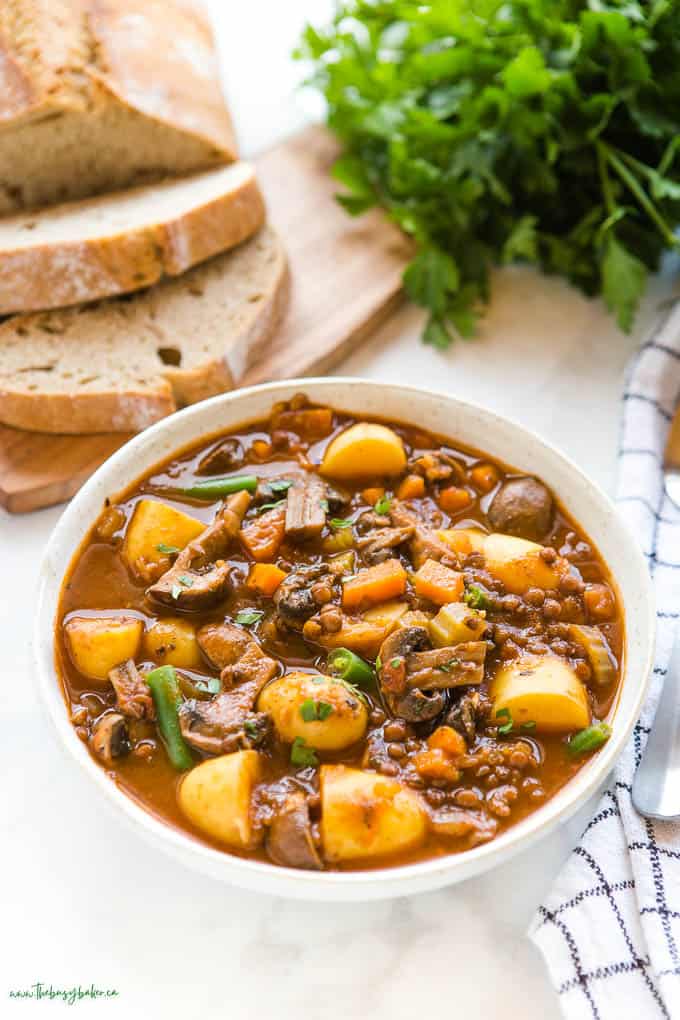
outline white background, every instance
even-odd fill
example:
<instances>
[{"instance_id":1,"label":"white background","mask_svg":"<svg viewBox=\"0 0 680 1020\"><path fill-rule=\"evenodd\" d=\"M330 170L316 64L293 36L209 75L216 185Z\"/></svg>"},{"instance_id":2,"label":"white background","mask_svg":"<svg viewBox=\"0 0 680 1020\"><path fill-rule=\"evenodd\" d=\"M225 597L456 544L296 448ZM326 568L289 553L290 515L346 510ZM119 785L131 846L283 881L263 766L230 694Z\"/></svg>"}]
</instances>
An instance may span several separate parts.
<instances>
[{"instance_id":1,"label":"white background","mask_svg":"<svg viewBox=\"0 0 680 1020\"><path fill-rule=\"evenodd\" d=\"M231 889L192 874L158 854L122 826L57 747L36 699L29 643L35 582L42 549L60 511L56 509L13 519L0 510L0 792L3 807L0 837L0 1016L56 1016L256 1020L356 1020L403 1020L438 1015L543 1020L558 1016L557 1001L545 977L543 961L524 936L525 927L587 819L589 808L551 839L492 874L448 890L382 904L331 906L286 902ZM599 302L586 301L560 282L515 267L495 277L492 306L478 340L441 354L419 344L420 313L406 309L338 370L381 380L406 380L459 394L513 416L562 448L607 489L613 489L621 385L625 362L671 289L669 280L654 280L634 337L620 336ZM301 125L312 106L292 93L302 70L288 58L306 16L324 17L326 0L247 0L243 3L213 1L226 87L245 154L254 152ZM9 1001L8 989L26 987L38 980L62 987L94 984L119 990L117 1000L76 1005Z\"/></svg>"}]
</instances>

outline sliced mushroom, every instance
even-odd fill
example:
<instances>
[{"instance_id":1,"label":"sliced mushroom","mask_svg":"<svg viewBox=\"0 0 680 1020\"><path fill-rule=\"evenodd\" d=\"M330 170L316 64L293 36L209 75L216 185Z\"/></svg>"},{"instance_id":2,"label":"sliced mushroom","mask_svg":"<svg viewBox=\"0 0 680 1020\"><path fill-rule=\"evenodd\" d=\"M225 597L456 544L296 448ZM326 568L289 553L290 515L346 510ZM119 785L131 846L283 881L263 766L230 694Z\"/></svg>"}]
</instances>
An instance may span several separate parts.
<instances>
[{"instance_id":1,"label":"sliced mushroom","mask_svg":"<svg viewBox=\"0 0 680 1020\"><path fill-rule=\"evenodd\" d=\"M130 751L130 744L126 720L122 714L115 712L107 712L96 720L92 728L90 739L90 744L93 751L104 763L111 764L115 758L121 757Z\"/></svg>"},{"instance_id":2,"label":"sliced mushroom","mask_svg":"<svg viewBox=\"0 0 680 1020\"><path fill-rule=\"evenodd\" d=\"M111 670L108 676L116 695L116 705L121 714L130 718L139 720L144 719L151 720L155 719L155 710L150 688L132 660L130 659Z\"/></svg>"},{"instance_id":3,"label":"sliced mushroom","mask_svg":"<svg viewBox=\"0 0 680 1020\"><path fill-rule=\"evenodd\" d=\"M461 480L464 476L464 470L462 464L451 455L442 450L432 450L411 459L408 465L409 471L420 474L430 483L446 482L452 479Z\"/></svg>"},{"instance_id":4,"label":"sliced mushroom","mask_svg":"<svg viewBox=\"0 0 680 1020\"><path fill-rule=\"evenodd\" d=\"M431 720L441 713L446 705L446 693L439 690L428 692L408 686L407 661L408 656L426 649L429 643L428 631L423 627L416 626L399 628L386 638L380 649L378 674L381 691L389 709L393 714L411 722L417 722Z\"/></svg>"},{"instance_id":5,"label":"sliced mushroom","mask_svg":"<svg viewBox=\"0 0 680 1020\"><path fill-rule=\"evenodd\" d=\"M550 531L553 517L553 498L546 486L533 477L513 478L503 484L494 497L488 509L488 518L494 530L535 541L539 541Z\"/></svg>"},{"instance_id":6,"label":"sliced mushroom","mask_svg":"<svg viewBox=\"0 0 680 1020\"><path fill-rule=\"evenodd\" d=\"M438 537L434 529L426 525L410 510L397 501L393 501L390 510L390 519L393 526L398 527L410 527L412 530L410 546L411 559L417 569L428 559L435 559L453 567L458 565L456 554L447 544Z\"/></svg>"},{"instance_id":7,"label":"sliced mushroom","mask_svg":"<svg viewBox=\"0 0 680 1020\"><path fill-rule=\"evenodd\" d=\"M221 679L225 688L230 688L247 681L255 681L261 687L275 676L278 670L278 662L265 654L251 635L239 627L226 623L208 624L200 628L197 634L197 640L200 648L214 667L221 670Z\"/></svg>"},{"instance_id":8,"label":"sliced mushroom","mask_svg":"<svg viewBox=\"0 0 680 1020\"><path fill-rule=\"evenodd\" d=\"M209 526L180 552L171 568L153 585L147 589L147 595L165 605L190 611L199 611L216 603L223 597L230 583L231 566L223 558L239 531L243 518L251 499L249 493L242 491L230 496Z\"/></svg>"},{"instance_id":9,"label":"sliced mushroom","mask_svg":"<svg viewBox=\"0 0 680 1020\"><path fill-rule=\"evenodd\" d=\"M325 524L327 503L326 498L326 486L319 478L307 477L294 483L288 490L286 507L285 530L287 536L298 541L311 539L319 536Z\"/></svg>"},{"instance_id":10,"label":"sliced mushroom","mask_svg":"<svg viewBox=\"0 0 680 1020\"><path fill-rule=\"evenodd\" d=\"M473 689L462 694L448 712L445 721L447 725L451 726L464 737L469 745L475 741L478 729L485 724L491 710L491 701L484 692L478 689Z\"/></svg>"},{"instance_id":11,"label":"sliced mushroom","mask_svg":"<svg viewBox=\"0 0 680 1020\"><path fill-rule=\"evenodd\" d=\"M466 840L468 849L488 841L495 836L498 826L497 821L486 813L469 810L453 806L436 809L427 805L431 830L437 834Z\"/></svg>"},{"instance_id":12,"label":"sliced mushroom","mask_svg":"<svg viewBox=\"0 0 680 1020\"><path fill-rule=\"evenodd\" d=\"M323 563L300 567L288 574L277 588L274 597L278 618L285 628L301 631L305 623L318 609L321 603L316 596L316 583L324 579L331 580L332 576L327 565Z\"/></svg>"},{"instance_id":13,"label":"sliced mushroom","mask_svg":"<svg viewBox=\"0 0 680 1020\"><path fill-rule=\"evenodd\" d=\"M178 712L182 736L189 745L206 754L215 755L261 746L267 739L271 731L270 719L266 714L251 711L261 688L254 682L248 682L233 690L219 695L210 701L188 700L181 705Z\"/></svg>"},{"instance_id":14,"label":"sliced mushroom","mask_svg":"<svg viewBox=\"0 0 680 1020\"><path fill-rule=\"evenodd\" d=\"M230 437L221 441L200 460L196 473L200 475L220 474L224 472L236 470L242 466L244 459L244 451L242 445L238 439Z\"/></svg>"},{"instance_id":15,"label":"sliced mushroom","mask_svg":"<svg viewBox=\"0 0 680 1020\"><path fill-rule=\"evenodd\" d=\"M484 678L484 666L487 649L486 642L462 642L451 646L412 653L406 656L407 685L410 689L419 688L424 690L449 689L454 687L481 684Z\"/></svg>"},{"instance_id":16,"label":"sliced mushroom","mask_svg":"<svg viewBox=\"0 0 680 1020\"><path fill-rule=\"evenodd\" d=\"M271 731L270 720L266 714L253 711L256 700L263 686L275 676L278 670L278 663L263 652L252 636L232 624L207 624L198 631L197 640L203 652L214 667L221 670L221 680L226 690L211 700L189 699L179 709L180 727L185 740L193 747L207 754L227 753L236 749L261 746L267 739Z\"/></svg>"},{"instance_id":17,"label":"sliced mushroom","mask_svg":"<svg viewBox=\"0 0 680 1020\"><path fill-rule=\"evenodd\" d=\"M296 791L289 795L283 806L276 814L269 830L266 847L269 855L275 863L285 866L313 870L323 870L324 865L314 844L307 797L302 791Z\"/></svg>"},{"instance_id":18,"label":"sliced mushroom","mask_svg":"<svg viewBox=\"0 0 680 1020\"><path fill-rule=\"evenodd\" d=\"M375 564L383 561L393 555L393 550L413 537L415 527L411 524L398 527L390 527L390 517L369 512L362 515L357 523L357 528L359 535L356 541L356 545L366 561Z\"/></svg>"}]
</instances>

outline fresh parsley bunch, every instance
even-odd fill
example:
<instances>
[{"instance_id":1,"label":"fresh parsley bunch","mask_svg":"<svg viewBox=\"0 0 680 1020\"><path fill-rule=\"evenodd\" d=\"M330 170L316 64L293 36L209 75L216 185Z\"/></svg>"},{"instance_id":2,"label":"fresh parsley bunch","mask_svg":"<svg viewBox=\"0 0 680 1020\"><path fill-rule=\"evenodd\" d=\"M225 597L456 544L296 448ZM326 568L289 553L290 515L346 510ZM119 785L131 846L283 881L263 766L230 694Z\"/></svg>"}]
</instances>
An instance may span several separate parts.
<instances>
[{"instance_id":1,"label":"fresh parsley bunch","mask_svg":"<svg viewBox=\"0 0 680 1020\"><path fill-rule=\"evenodd\" d=\"M343 142L344 152L333 171L346 190L337 200L354 216L377 204L416 242L417 252L403 277L408 295L430 312L423 339L445 348L455 335L471 336L480 307L488 298L490 267L520 258L566 277L588 295L601 294L623 330L630 330L649 270L655 269L664 250L678 246L674 233L680 213L680 0L343 0L328 28L306 27L299 55L314 62L312 81L324 92L328 105L328 124Z\"/></svg>"}]
</instances>

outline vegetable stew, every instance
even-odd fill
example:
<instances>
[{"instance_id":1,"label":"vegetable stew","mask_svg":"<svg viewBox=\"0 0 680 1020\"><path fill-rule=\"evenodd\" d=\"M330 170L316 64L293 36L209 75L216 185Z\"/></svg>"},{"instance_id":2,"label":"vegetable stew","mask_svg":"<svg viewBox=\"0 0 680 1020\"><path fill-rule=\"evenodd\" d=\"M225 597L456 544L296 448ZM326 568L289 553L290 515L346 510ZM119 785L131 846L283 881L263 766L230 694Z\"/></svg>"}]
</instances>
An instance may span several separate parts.
<instances>
[{"instance_id":1,"label":"vegetable stew","mask_svg":"<svg viewBox=\"0 0 680 1020\"><path fill-rule=\"evenodd\" d=\"M291 867L322 870L382 867L463 851L485 842L543 805L604 743L620 677L624 627L615 587L596 549L543 483L483 455L403 423L361 420L299 397L274 407L269 418L185 450L108 504L69 568L61 598L56 646L59 669L75 730L116 785L159 818L222 850Z\"/></svg>"}]
</instances>

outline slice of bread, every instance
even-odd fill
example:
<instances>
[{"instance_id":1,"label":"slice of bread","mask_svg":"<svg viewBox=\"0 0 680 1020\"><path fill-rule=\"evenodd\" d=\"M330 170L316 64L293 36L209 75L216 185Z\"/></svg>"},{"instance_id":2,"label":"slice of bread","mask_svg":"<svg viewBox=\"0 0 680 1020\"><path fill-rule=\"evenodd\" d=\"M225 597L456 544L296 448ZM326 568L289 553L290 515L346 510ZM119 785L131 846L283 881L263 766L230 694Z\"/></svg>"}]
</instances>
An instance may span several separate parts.
<instances>
[{"instance_id":1,"label":"slice of bread","mask_svg":"<svg viewBox=\"0 0 680 1020\"><path fill-rule=\"evenodd\" d=\"M185 0L3 0L0 4L0 214L120 189L173 174L184 174L234 160L237 154L231 121L221 93L218 65L211 29L198 3Z\"/></svg>"},{"instance_id":2,"label":"slice of bread","mask_svg":"<svg viewBox=\"0 0 680 1020\"><path fill-rule=\"evenodd\" d=\"M141 430L179 407L234 388L278 326L287 305L288 275L284 251L275 232L266 225L254 237L229 253L220 255L176 278L164 280L144 292L89 305L8 318L0 326L0 422L31 431L69 434Z\"/></svg>"},{"instance_id":3,"label":"slice of bread","mask_svg":"<svg viewBox=\"0 0 680 1020\"><path fill-rule=\"evenodd\" d=\"M179 275L197 263L233 247L254 234L264 223L265 209L252 166L245 163L237 163L196 175L49 208L44 211L0 219L0 314L62 307L141 289L157 282L164 275Z\"/></svg>"}]
</instances>

